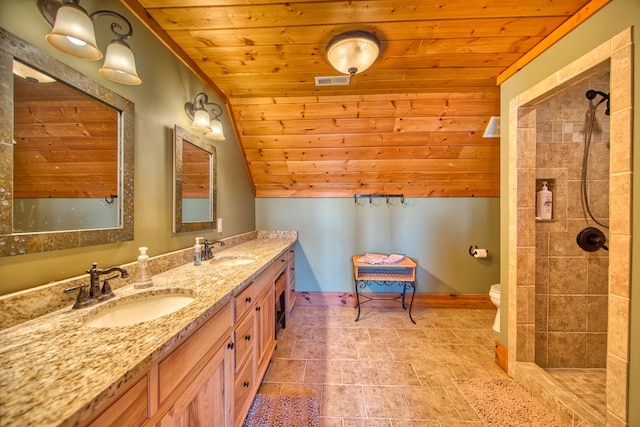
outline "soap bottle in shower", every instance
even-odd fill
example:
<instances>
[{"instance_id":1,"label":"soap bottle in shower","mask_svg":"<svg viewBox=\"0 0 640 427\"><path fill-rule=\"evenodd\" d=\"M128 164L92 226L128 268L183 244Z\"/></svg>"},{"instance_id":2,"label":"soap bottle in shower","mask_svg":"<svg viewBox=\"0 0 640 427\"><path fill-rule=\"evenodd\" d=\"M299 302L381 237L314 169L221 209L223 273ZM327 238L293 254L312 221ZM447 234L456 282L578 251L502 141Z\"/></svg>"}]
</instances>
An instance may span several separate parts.
<instances>
[{"instance_id":1,"label":"soap bottle in shower","mask_svg":"<svg viewBox=\"0 0 640 427\"><path fill-rule=\"evenodd\" d=\"M552 219L552 205L553 201L552 192L548 188L547 181L543 181L541 190L537 192L537 210L536 215L538 219L548 220Z\"/></svg>"},{"instance_id":2,"label":"soap bottle in shower","mask_svg":"<svg viewBox=\"0 0 640 427\"><path fill-rule=\"evenodd\" d=\"M204 237L196 237L195 239L194 252L194 265L197 266L201 265L201 257L202 247L201 243L200 243L203 238Z\"/></svg>"},{"instance_id":3,"label":"soap bottle in shower","mask_svg":"<svg viewBox=\"0 0 640 427\"><path fill-rule=\"evenodd\" d=\"M139 255L137 261L136 277L134 285L135 289L147 288L153 286L153 282L149 268L149 257L146 252L148 248L146 247L139 247Z\"/></svg>"}]
</instances>

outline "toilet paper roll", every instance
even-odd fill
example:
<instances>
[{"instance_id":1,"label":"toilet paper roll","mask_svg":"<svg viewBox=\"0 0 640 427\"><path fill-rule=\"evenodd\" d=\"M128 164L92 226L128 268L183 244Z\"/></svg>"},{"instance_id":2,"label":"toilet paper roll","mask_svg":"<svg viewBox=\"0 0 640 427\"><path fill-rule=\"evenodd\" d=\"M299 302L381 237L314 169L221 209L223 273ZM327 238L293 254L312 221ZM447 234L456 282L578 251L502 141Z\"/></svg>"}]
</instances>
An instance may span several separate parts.
<instances>
[{"instance_id":1,"label":"toilet paper roll","mask_svg":"<svg viewBox=\"0 0 640 427\"><path fill-rule=\"evenodd\" d=\"M473 255L476 258L487 258L488 254L488 251L485 249L475 249Z\"/></svg>"}]
</instances>

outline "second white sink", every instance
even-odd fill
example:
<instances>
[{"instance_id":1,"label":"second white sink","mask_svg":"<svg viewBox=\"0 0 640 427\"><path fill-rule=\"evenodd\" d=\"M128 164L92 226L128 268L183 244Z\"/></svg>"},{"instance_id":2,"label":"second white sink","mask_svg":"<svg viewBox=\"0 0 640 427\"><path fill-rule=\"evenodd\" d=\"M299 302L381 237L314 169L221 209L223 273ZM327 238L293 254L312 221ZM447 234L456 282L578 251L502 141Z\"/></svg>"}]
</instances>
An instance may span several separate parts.
<instances>
[{"instance_id":1,"label":"second white sink","mask_svg":"<svg viewBox=\"0 0 640 427\"><path fill-rule=\"evenodd\" d=\"M214 257L211 261L211 263L220 265L221 266L237 266L249 264L255 262L255 259L248 256L238 255L240 256L227 256L216 258Z\"/></svg>"},{"instance_id":2,"label":"second white sink","mask_svg":"<svg viewBox=\"0 0 640 427\"><path fill-rule=\"evenodd\" d=\"M196 299L192 296L183 294L161 294L144 296L140 298L120 303L99 312L85 321L85 325L90 327L103 328L127 326L156 319L175 312L185 307Z\"/></svg>"}]
</instances>

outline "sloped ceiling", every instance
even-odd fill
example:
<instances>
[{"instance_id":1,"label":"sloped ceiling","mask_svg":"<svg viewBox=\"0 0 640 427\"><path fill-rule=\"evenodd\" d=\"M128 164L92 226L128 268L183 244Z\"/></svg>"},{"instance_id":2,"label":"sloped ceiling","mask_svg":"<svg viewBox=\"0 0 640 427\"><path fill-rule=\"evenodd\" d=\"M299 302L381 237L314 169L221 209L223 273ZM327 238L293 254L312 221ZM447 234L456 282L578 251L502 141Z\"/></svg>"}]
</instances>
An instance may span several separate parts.
<instances>
[{"instance_id":1,"label":"sloped ceiling","mask_svg":"<svg viewBox=\"0 0 640 427\"><path fill-rule=\"evenodd\" d=\"M182 59L226 104L256 197L350 197L356 194L403 194L408 197L439 196L499 196L499 138L482 138L491 116L499 116L499 84L610 0L449 0L443 1L421 0L280 1L270 0L121 0ZM314 77L340 75L325 60L325 46L335 36L348 30L372 31L381 41L381 55L371 68L351 78L350 86L315 87Z\"/></svg>"}]
</instances>

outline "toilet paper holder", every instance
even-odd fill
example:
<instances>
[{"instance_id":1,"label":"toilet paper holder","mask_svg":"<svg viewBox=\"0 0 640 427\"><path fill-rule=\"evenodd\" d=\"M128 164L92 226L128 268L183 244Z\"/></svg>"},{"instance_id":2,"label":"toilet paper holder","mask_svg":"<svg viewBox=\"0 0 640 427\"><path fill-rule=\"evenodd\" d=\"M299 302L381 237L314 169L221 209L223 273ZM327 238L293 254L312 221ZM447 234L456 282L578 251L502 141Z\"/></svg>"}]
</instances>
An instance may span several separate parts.
<instances>
[{"instance_id":1,"label":"toilet paper holder","mask_svg":"<svg viewBox=\"0 0 640 427\"><path fill-rule=\"evenodd\" d=\"M478 249L479 249L477 245L471 245L469 248L469 253L472 257L476 258ZM486 255L488 255L488 250L486 250Z\"/></svg>"}]
</instances>

